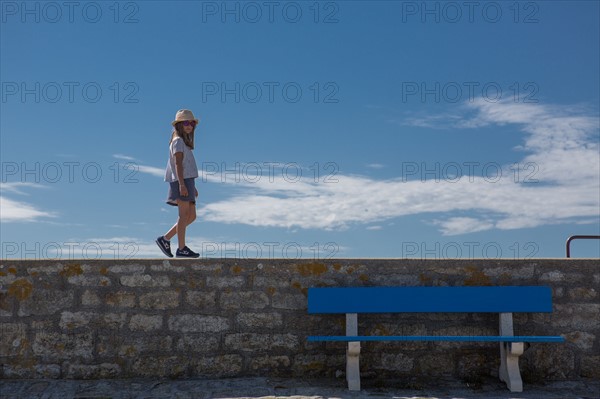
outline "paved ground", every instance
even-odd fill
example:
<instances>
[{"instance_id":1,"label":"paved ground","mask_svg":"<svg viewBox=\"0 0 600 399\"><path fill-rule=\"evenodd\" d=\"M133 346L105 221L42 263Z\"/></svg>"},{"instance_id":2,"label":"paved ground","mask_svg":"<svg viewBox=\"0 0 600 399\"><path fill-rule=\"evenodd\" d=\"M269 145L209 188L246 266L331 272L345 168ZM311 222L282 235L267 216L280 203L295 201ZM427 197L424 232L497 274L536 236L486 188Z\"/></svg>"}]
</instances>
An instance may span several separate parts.
<instances>
[{"instance_id":1,"label":"paved ground","mask_svg":"<svg viewBox=\"0 0 600 399\"><path fill-rule=\"evenodd\" d=\"M389 382L382 387L366 384L362 392L349 392L346 388L343 380L301 380L254 378L244 379L195 380L167 380L163 381L135 379L129 380L0 380L0 398L6 399L50 398L63 399L126 399L157 398L206 399L243 398L282 399L381 398L408 399L468 399L477 398L500 399L516 398L539 399L600 399L600 381L554 382L541 385L525 384L524 393L510 393L499 381L492 379L471 386L463 382L434 380L425 383Z\"/></svg>"}]
</instances>

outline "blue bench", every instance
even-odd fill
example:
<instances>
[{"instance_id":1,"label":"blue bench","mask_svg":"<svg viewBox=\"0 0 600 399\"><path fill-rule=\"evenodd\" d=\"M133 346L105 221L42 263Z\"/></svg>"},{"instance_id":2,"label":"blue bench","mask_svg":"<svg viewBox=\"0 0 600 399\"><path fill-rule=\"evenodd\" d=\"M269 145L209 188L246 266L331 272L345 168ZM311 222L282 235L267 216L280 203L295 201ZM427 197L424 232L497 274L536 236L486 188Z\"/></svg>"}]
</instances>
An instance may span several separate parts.
<instances>
[{"instance_id":1,"label":"blue bench","mask_svg":"<svg viewBox=\"0 0 600 399\"><path fill-rule=\"evenodd\" d=\"M500 342L500 363L499 376L512 392L522 392L522 384L518 360L523 351L525 342L565 342L562 336L515 336L513 332L513 322L512 313L521 312L552 312L552 295L550 287L542 286L496 286L470 287L360 287L338 288L308 288L308 314L346 314L346 336L308 336L308 342L329 341L348 342L346 368L346 376L350 390L360 390L359 358L361 341L445 341L468 342ZM499 335L492 336L358 336L358 313L452 313L499 313Z\"/></svg>"}]
</instances>

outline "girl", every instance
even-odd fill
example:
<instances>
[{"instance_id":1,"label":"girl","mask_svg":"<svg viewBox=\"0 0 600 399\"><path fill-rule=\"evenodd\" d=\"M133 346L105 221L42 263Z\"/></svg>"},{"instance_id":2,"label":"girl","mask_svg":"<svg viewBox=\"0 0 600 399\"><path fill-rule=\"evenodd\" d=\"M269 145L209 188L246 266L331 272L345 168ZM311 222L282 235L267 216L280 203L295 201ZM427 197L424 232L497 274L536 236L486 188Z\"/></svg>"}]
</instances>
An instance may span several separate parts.
<instances>
[{"instance_id":1,"label":"girl","mask_svg":"<svg viewBox=\"0 0 600 399\"><path fill-rule=\"evenodd\" d=\"M176 252L176 257L198 258L199 254L192 251L185 245L185 237L186 227L194 221L196 217L195 199L198 195L195 185L195 180L198 176L198 171L195 159L192 151L194 147L194 134L198 121L190 110L184 109L177 111L175 120L171 123L174 128L171 136L169 157L164 180L170 184L166 203L173 206L178 206L179 216L176 224L163 236L157 238L156 243L165 255L172 257L169 240L176 234L178 235L178 248Z\"/></svg>"}]
</instances>

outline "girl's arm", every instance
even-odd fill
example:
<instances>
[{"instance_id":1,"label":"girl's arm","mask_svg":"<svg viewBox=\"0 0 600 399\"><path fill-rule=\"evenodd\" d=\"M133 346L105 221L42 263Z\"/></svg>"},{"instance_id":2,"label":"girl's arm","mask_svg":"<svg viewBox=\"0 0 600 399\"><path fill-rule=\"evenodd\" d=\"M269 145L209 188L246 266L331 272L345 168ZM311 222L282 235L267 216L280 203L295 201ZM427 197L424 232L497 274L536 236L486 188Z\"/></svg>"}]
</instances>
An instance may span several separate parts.
<instances>
[{"instance_id":1,"label":"girl's arm","mask_svg":"<svg viewBox=\"0 0 600 399\"><path fill-rule=\"evenodd\" d=\"M180 194L184 197L188 195L187 190L184 183L183 162L183 154L184 153L180 152L175 153L176 172L179 184Z\"/></svg>"}]
</instances>

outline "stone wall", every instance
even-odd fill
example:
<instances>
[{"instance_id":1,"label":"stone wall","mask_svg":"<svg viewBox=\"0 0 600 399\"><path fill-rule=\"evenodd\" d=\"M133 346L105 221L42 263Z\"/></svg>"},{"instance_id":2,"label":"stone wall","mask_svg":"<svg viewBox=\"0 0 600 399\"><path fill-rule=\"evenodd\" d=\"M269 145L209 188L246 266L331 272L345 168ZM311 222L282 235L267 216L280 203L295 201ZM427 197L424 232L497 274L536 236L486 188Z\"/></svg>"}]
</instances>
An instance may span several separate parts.
<instances>
[{"instance_id":1,"label":"stone wall","mask_svg":"<svg viewBox=\"0 0 600 399\"><path fill-rule=\"evenodd\" d=\"M572 379L583 377L600 378L600 261L580 259L476 260L333 259L324 261L266 259L134 260L4 261L0 265L0 372L2 378L77 378L297 376L342 377L345 369L345 347L343 343L307 343L307 335L344 334L344 317L336 315L306 315L307 289L313 286L549 285L553 288L554 310L553 314L515 314L516 334L564 335L568 343L534 343L520 359L524 381ZM451 376L471 381L497 373L499 354L498 343L363 343L361 366L363 378ZM490 314L359 315L359 334L497 334L498 316Z\"/></svg>"}]
</instances>

